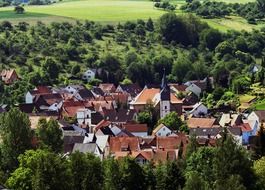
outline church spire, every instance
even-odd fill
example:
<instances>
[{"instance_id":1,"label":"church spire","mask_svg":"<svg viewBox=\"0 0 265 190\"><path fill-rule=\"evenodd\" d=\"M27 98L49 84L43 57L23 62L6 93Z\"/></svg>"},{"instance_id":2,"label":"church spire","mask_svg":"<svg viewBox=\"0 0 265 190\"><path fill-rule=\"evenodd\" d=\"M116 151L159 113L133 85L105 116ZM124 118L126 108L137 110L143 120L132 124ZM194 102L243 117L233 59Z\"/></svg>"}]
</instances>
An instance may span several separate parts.
<instances>
[{"instance_id":1,"label":"church spire","mask_svg":"<svg viewBox=\"0 0 265 190\"><path fill-rule=\"evenodd\" d=\"M164 71L162 80L161 85L161 89L165 88L167 86L167 82L166 77L165 68L163 68Z\"/></svg>"}]
</instances>

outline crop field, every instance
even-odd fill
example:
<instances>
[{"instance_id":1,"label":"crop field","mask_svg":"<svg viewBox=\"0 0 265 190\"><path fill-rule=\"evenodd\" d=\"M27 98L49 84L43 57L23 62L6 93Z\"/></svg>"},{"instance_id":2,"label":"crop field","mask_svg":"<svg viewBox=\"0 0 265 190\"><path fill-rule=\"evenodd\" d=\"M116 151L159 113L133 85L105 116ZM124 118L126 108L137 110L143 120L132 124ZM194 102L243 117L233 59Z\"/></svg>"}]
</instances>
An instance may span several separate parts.
<instances>
[{"instance_id":1,"label":"crop field","mask_svg":"<svg viewBox=\"0 0 265 190\"><path fill-rule=\"evenodd\" d=\"M128 20L147 19L150 17L155 20L159 18L166 11L154 9L153 3L149 0L64 0L64 1L50 5L38 6L25 6L25 14L17 14L13 11L13 7L0 8L0 21L7 20L15 24L21 21L25 21L31 24L41 21L45 23L49 23L55 21L59 22L62 21L74 22L77 20L91 20L103 23L113 23L124 22ZM244 18L232 16L227 18L217 19L204 19L209 25L222 31L232 30L230 29L251 31L253 29L258 29L265 26L265 23L254 25L248 24ZM180 8L185 2L185 0L171 0L177 7L176 14L183 14ZM217 0L234 3L235 2L244 3L255 0Z\"/></svg>"},{"instance_id":2,"label":"crop field","mask_svg":"<svg viewBox=\"0 0 265 190\"><path fill-rule=\"evenodd\" d=\"M50 5L40 6L25 6L26 11L24 15L15 14L12 7L4 8L0 8L0 19L2 20L7 19L12 21L16 21L18 19L30 20L38 18L38 20L44 21L50 17L52 17L55 21L58 19L68 19L91 20L101 22L123 22L128 20L147 19L150 17L156 19L164 13L164 11L154 9L152 1L144 1L122 0L87 0L83 1L73 1L58 3Z\"/></svg>"}]
</instances>

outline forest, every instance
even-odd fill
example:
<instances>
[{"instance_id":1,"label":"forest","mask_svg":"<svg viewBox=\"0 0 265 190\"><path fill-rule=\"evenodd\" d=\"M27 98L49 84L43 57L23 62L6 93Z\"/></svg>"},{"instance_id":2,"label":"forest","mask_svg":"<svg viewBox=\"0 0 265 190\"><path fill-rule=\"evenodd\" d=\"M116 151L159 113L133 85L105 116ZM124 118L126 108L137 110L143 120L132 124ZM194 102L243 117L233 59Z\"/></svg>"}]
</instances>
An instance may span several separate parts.
<instances>
[{"instance_id":1,"label":"forest","mask_svg":"<svg viewBox=\"0 0 265 190\"><path fill-rule=\"evenodd\" d=\"M264 86L264 74L265 62L264 58L265 38L265 31L242 32L230 31L223 33L210 27L193 15L184 15L178 16L173 13L166 13L156 23L152 19L146 20L128 21L122 24L114 25L103 25L90 21L71 23L54 23L47 25L40 22L36 25L29 25L24 22L14 25L7 21L0 23L0 68L17 68L22 79L13 84L8 86L0 84L1 99L2 103L13 105L24 101L24 94L35 86L40 84L58 86L73 83L85 84L88 88L101 82L118 84L123 83L137 83L142 87L147 84L159 84L162 77L161 69L165 68L167 76L169 82L182 83L191 80L203 79L207 77L214 77L215 85L214 92L211 88L202 97L204 101L209 107L220 106L226 102L230 102L231 107L236 107L238 103L237 94L252 93L250 86L254 85ZM81 75L88 68L99 69L103 70L96 78L88 83L81 80ZM256 94L258 98L262 100L262 95ZM254 67L258 68L258 72L253 72Z\"/></svg>"}]
</instances>

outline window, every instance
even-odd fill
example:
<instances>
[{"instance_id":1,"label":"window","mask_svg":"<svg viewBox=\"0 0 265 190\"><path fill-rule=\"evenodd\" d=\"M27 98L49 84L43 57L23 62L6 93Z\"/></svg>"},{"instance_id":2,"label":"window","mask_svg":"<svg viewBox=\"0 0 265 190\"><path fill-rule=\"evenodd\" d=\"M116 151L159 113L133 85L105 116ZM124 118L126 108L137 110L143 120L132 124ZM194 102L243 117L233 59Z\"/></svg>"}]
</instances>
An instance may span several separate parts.
<instances>
[{"instance_id":1,"label":"window","mask_svg":"<svg viewBox=\"0 0 265 190\"><path fill-rule=\"evenodd\" d=\"M165 128L163 128L163 131L165 131Z\"/></svg>"},{"instance_id":2,"label":"window","mask_svg":"<svg viewBox=\"0 0 265 190\"><path fill-rule=\"evenodd\" d=\"M167 106L165 106L165 109L167 109Z\"/></svg>"},{"instance_id":3,"label":"window","mask_svg":"<svg viewBox=\"0 0 265 190\"><path fill-rule=\"evenodd\" d=\"M161 133L158 133L158 136L161 136Z\"/></svg>"}]
</instances>

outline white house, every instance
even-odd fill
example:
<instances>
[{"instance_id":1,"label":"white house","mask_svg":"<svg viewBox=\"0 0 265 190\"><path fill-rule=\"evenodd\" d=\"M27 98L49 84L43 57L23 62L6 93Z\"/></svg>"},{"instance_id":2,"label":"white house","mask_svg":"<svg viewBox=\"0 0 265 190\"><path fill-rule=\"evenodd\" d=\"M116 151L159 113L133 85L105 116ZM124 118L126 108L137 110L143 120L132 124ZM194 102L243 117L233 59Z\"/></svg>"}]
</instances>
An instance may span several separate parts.
<instances>
[{"instance_id":1,"label":"white house","mask_svg":"<svg viewBox=\"0 0 265 190\"><path fill-rule=\"evenodd\" d=\"M33 103L33 100L35 96L32 94L31 93L29 90L26 94L25 99L26 104L30 104Z\"/></svg>"},{"instance_id":2,"label":"white house","mask_svg":"<svg viewBox=\"0 0 265 190\"><path fill-rule=\"evenodd\" d=\"M86 109L79 109L76 114L78 124L80 125L84 124L89 125L91 122L91 110L84 108Z\"/></svg>"},{"instance_id":3,"label":"white house","mask_svg":"<svg viewBox=\"0 0 265 190\"><path fill-rule=\"evenodd\" d=\"M86 70L83 74L82 79L85 80L89 81L88 82L94 79L96 75L97 70L95 69L90 69Z\"/></svg>"},{"instance_id":4,"label":"white house","mask_svg":"<svg viewBox=\"0 0 265 190\"><path fill-rule=\"evenodd\" d=\"M184 85L188 86L185 90L188 92L192 92L199 97L200 97L200 95L202 91L200 87L199 87L195 84L191 82L184 83L186 84Z\"/></svg>"},{"instance_id":5,"label":"white house","mask_svg":"<svg viewBox=\"0 0 265 190\"><path fill-rule=\"evenodd\" d=\"M152 135L155 136L168 136L172 134L174 132L168 128L168 127L163 124L161 124L157 126L153 131Z\"/></svg>"},{"instance_id":6,"label":"white house","mask_svg":"<svg viewBox=\"0 0 265 190\"><path fill-rule=\"evenodd\" d=\"M253 128L253 133L257 134L256 133L260 130L259 129L262 123L264 124L265 120L265 111L255 111L251 112L247 118L250 121L256 121L256 125Z\"/></svg>"},{"instance_id":7,"label":"white house","mask_svg":"<svg viewBox=\"0 0 265 190\"><path fill-rule=\"evenodd\" d=\"M193 107L193 109L188 113L191 115L195 117L199 117L203 115L207 115L208 113L208 109L205 105L200 102L198 103L196 103Z\"/></svg>"},{"instance_id":8,"label":"white house","mask_svg":"<svg viewBox=\"0 0 265 190\"><path fill-rule=\"evenodd\" d=\"M79 90L84 89L84 87L80 85L69 85L65 87L64 90L71 94L76 94Z\"/></svg>"}]
</instances>

